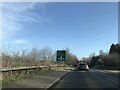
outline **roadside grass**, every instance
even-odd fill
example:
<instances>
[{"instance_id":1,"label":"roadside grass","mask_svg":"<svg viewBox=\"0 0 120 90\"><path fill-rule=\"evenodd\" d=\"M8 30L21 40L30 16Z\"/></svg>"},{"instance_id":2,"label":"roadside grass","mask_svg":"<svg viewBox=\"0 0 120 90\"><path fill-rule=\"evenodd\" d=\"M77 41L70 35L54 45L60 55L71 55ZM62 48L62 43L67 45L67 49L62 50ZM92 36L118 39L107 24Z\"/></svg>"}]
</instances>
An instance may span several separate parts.
<instances>
[{"instance_id":1,"label":"roadside grass","mask_svg":"<svg viewBox=\"0 0 120 90\"><path fill-rule=\"evenodd\" d=\"M29 74L24 73L17 75L10 76L3 79L2 82L2 87L6 87L10 84L19 80L21 80L28 79L33 77L42 75L52 72L56 71L54 70L42 69L44 70L40 70L39 72L35 72L27 73Z\"/></svg>"},{"instance_id":2,"label":"roadside grass","mask_svg":"<svg viewBox=\"0 0 120 90\"><path fill-rule=\"evenodd\" d=\"M2 86L2 80L0 80L0 90Z\"/></svg>"}]
</instances>

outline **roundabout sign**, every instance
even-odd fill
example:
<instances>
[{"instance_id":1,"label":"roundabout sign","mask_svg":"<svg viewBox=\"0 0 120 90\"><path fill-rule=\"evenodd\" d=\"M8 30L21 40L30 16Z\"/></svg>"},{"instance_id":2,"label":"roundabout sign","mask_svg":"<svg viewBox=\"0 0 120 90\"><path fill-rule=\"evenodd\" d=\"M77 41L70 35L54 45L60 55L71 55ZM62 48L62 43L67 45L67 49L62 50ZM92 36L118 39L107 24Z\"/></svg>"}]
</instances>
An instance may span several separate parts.
<instances>
[{"instance_id":1,"label":"roundabout sign","mask_svg":"<svg viewBox=\"0 0 120 90\"><path fill-rule=\"evenodd\" d=\"M57 50L57 56L56 61L65 61L66 59L66 51L64 50Z\"/></svg>"}]
</instances>

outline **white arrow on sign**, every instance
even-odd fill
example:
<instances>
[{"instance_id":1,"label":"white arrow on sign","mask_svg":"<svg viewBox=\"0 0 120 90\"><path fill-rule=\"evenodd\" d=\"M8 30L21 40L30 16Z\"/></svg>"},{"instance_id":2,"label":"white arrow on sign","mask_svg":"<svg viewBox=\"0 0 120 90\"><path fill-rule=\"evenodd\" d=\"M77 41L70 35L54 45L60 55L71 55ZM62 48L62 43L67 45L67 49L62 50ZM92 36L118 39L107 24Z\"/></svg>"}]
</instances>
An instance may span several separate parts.
<instances>
[{"instance_id":1,"label":"white arrow on sign","mask_svg":"<svg viewBox=\"0 0 120 90\"><path fill-rule=\"evenodd\" d=\"M64 59L61 55L60 58L57 58L61 61L65 60Z\"/></svg>"}]
</instances>

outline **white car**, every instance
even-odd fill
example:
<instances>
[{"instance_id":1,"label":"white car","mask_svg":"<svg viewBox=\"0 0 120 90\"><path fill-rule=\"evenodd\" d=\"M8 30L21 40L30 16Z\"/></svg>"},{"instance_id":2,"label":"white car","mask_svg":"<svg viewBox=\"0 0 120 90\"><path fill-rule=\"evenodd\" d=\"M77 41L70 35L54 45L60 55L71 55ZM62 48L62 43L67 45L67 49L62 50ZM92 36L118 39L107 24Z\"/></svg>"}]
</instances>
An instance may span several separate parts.
<instances>
[{"instance_id":1,"label":"white car","mask_svg":"<svg viewBox=\"0 0 120 90\"><path fill-rule=\"evenodd\" d=\"M78 63L77 69L80 70L85 70L89 71L89 68L87 64L85 63L80 63L79 65Z\"/></svg>"}]
</instances>

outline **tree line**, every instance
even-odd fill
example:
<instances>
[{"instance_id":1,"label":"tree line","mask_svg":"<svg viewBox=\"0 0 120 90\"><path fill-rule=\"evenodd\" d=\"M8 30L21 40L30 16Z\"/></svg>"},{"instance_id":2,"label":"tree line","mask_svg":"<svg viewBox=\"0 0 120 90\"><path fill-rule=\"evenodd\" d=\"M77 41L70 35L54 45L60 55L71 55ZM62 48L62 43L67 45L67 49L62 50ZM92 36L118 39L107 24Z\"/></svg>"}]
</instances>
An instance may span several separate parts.
<instances>
[{"instance_id":1,"label":"tree line","mask_svg":"<svg viewBox=\"0 0 120 90\"><path fill-rule=\"evenodd\" d=\"M43 47L45 48L37 49L39 48L34 48L30 50L26 49L22 50L13 50L3 49L2 54L2 68L9 67L14 67L29 66L33 66L46 65L50 65L57 64L56 59L56 51L58 50L54 51L51 48L47 47ZM67 58L65 62L65 64L71 66L72 64L72 66L76 64L78 60L76 55L75 55L72 53L71 53L69 48L65 48L66 52L66 56Z\"/></svg>"},{"instance_id":2,"label":"tree line","mask_svg":"<svg viewBox=\"0 0 120 90\"><path fill-rule=\"evenodd\" d=\"M103 50L101 50L99 51L99 55L92 54L90 57L85 59L85 60L91 68L107 69L120 69L120 64L119 66L120 62L120 45L118 42L117 44L113 44L111 45L108 53L103 52Z\"/></svg>"}]
</instances>

